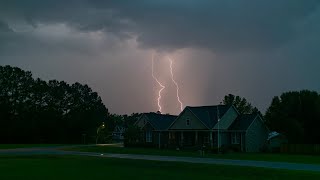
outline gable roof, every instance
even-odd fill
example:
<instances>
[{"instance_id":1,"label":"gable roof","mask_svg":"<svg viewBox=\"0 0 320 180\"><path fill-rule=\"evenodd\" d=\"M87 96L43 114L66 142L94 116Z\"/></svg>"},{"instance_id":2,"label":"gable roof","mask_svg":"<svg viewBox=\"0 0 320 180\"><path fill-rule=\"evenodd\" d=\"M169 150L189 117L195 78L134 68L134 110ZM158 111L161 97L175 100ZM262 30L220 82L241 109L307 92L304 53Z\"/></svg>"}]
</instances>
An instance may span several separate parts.
<instances>
[{"instance_id":1,"label":"gable roof","mask_svg":"<svg viewBox=\"0 0 320 180\"><path fill-rule=\"evenodd\" d=\"M188 108L201 122L209 128L213 128L218 121L218 110L219 112L219 116L220 120L221 118L228 110L231 106L229 105L217 105L213 106L205 106L191 107L189 106L185 107Z\"/></svg>"},{"instance_id":2,"label":"gable roof","mask_svg":"<svg viewBox=\"0 0 320 180\"><path fill-rule=\"evenodd\" d=\"M259 115L255 114L241 114L243 115L239 115L236 119L231 125L229 128L229 130L244 130L244 131L248 129L248 128L256 118Z\"/></svg>"},{"instance_id":3,"label":"gable roof","mask_svg":"<svg viewBox=\"0 0 320 180\"><path fill-rule=\"evenodd\" d=\"M178 116L173 115L163 114L159 114L151 112L152 113L144 113L144 114L147 118L149 123L156 129L154 130L166 130L177 117Z\"/></svg>"}]
</instances>

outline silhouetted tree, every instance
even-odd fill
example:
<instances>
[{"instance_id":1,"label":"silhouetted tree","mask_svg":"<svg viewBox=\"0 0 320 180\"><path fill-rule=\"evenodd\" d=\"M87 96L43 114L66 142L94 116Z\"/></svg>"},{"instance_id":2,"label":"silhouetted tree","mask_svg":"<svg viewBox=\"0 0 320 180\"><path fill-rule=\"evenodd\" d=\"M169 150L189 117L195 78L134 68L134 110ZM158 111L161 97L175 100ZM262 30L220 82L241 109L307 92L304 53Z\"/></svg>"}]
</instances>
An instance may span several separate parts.
<instances>
[{"instance_id":1,"label":"silhouetted tree","mask_svg":"<svg viewBox=\"0 0 320 180\"><path fill-rule=\"evenodd\" d=\"M299 91L287 92L283 93L280 97L274 97L270 106L267 110L265 117L268 127L272 130L277 131L286 135L290 143L320 143L320 134L318 128L320 124L320 95L316 92L307 90Z\"/></svg>"},{"instance_id":2,"label":"silhouetted tree","mask_svg":"<svg viewBox=\"0 0 320 180\"><path fill-rule=\"evenodd\" d=\"M97 93L92 91L90 87L77 83L70 85L62 81L52 80L47 83L38 78L33 80L31 72L22 70L18 68L9 66L0 66L0 130L1 142L12 143L37 143L41 142L52 143L77 143L81 141L82 134L93 135L96 129L106 117L108 112Z\"/></svg>"},{"instance_id":3,"label":"silhouetted tree","mask_svg":"<svg viewBox=\"0 0 320 180\"><path fill-rule=\"evenodd\" d=\"M262 116L261 112L255 107L254 107L244 98L239 97L241 96L236 96L232 94L229 94L225 96L223 100L223 104L228 105L234 105L239 112L240 113L242 114L257 113Z\"/></svg>"}]
</instances>

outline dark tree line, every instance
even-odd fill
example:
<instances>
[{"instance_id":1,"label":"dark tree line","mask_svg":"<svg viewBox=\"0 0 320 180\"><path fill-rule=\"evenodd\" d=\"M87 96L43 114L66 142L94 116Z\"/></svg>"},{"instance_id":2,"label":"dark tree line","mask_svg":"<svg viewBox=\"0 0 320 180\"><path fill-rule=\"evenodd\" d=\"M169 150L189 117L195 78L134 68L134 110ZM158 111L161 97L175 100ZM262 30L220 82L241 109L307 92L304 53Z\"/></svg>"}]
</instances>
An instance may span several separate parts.
<instances>
[{"instance_id":1,"label":"dark tree line","mask_svg":"<svg viewBox=\"0 0 320 180\"><path fill-rule=\"evenodd\" d=\"M18 68L9 66L0 66L0 143L81 143L83 133L88 137L96 135L96 128L107 118L108 112L101 99L97 93L92 91L91 87L77 83L70 85L62 81L52 80L48 82L38 79L33 78L31 72L22 70Z\"/></svg>"},{"instance_id":2,"label":"dark tree line","mask_svg":"<svg viewBox=\"0 0 320 180\"><path fill-rule=\"evenodd\" d=\"M277 131L286 135L290 143L313 144L320 144L320 133L319 129L320 125L320 94L314 91L304 90L303 91L285 92L279 97L277 96L273 98L272 102L265 115L265 119L267 124L270 129Z\"/></svg>"}]
</instances>

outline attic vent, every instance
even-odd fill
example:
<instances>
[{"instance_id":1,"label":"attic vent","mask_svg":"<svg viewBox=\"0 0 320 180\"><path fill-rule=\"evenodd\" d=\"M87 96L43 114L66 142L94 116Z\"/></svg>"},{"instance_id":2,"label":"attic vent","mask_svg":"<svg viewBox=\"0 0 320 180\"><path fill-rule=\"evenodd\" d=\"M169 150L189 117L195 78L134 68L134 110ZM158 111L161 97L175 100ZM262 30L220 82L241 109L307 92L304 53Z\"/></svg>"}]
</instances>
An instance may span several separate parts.
<instances>
[{"instance_id":1,"label":"attic vent","mask_svg":"<svg viewBox=\"0 0 320 180\"><path fill-rule=\"evenodd\" d=\"M186 126L190 126L190 118L187 118L186 121Z\"/></svg>"}]
</instances>

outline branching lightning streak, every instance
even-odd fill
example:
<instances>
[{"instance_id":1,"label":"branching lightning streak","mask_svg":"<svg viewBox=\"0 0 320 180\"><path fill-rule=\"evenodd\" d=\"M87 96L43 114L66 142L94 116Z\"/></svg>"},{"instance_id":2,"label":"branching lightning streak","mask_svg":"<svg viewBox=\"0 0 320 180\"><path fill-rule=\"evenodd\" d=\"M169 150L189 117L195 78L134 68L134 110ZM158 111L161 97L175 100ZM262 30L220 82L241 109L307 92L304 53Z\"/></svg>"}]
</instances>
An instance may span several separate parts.
<instances>
[{"instance_id":1,"label":"branching lightning streak","mask_svg":"<svg viewBox=\"0 0 320 180\"><path fill-rule=\"evenodd\" d=\"M180 109L182 112L183 108L183 104L180 99L179 94L179 88L178 83L174 80L173 67L172 68L173 64L173 60L168 56L168 58L170 61L170 68L171 78L174 84L176 85L177 99L180 104Z\"/></svg>"},{"instance_id":2,"label":"branching lightning streak","mask_svg":"<svg viewBox=\"0 0 320 180\"><path fill-rule=\"evenodd\" d=\"M165 88L165 86L161 84L159 80L155 77L154 72L154 54L152 54L152 76L154 80L158 83L161 88L158 92L158 97L157 101L160 113L162 109L162 108L160 104L161 97L161 93Z\"/></svg>"}]
</instances>

